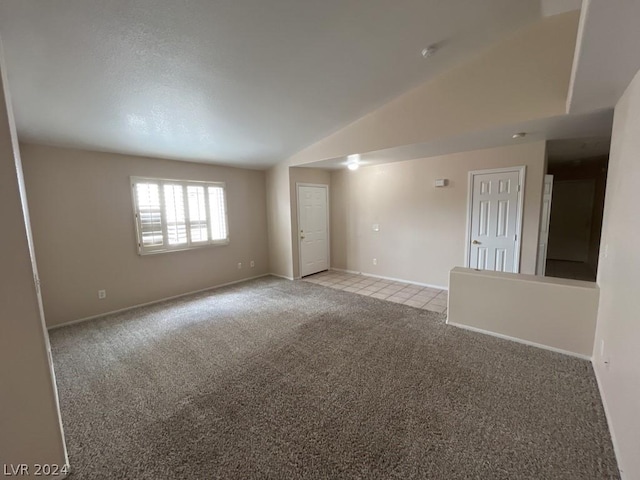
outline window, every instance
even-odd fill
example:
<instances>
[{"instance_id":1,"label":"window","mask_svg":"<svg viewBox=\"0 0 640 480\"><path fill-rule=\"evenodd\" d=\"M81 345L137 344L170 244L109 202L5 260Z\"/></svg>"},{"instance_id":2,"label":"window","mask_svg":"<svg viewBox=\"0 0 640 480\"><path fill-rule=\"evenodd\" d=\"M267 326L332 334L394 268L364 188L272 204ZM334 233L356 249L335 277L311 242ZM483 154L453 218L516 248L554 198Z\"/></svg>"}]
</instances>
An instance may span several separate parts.
<instances>
[{"instance_id":1,"label":"window","mask_svg":"<svg viewBox=\"0 0 640 480\"><path fill-rule=\"evenodd\" d=\"M145 254L188 249L217 244L227 244L229 240L227 221L225 183L217 183L143 178L132 177L133 198L137 233L138 250L140 254Z\"/></svg>"}]
</instances>

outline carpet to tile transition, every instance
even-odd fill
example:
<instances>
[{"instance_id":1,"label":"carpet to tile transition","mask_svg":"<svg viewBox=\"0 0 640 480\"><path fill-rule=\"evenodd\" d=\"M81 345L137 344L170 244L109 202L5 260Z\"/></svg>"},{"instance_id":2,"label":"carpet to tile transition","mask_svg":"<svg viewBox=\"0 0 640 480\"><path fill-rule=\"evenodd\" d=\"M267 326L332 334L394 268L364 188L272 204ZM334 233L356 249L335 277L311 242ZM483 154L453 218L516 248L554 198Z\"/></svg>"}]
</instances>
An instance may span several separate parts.
<instances>
[{"instance_id":1,"label":"carpet to tile transition","mask_svg":"<svg viewBox=\"0 0 640 480\"><path fill-rule=\"evenodd\" d=\"M590 362L446 326L440 314L310 284L267 277L252 281L51 331L52 347L73 479L210 479L294 478L432 479L619 479L611 441Z\"/></svg>"}]
</instances>

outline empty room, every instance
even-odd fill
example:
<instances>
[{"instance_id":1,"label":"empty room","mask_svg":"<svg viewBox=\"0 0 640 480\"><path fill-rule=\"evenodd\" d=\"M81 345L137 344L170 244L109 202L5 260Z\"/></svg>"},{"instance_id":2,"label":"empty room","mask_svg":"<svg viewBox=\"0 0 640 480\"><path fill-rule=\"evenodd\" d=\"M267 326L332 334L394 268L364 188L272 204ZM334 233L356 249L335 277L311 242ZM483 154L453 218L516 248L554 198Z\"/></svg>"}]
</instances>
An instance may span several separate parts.
<instances>
[{"instance_id":1,"label":"empty room","mask_svg":"<svg viewBox=\"0 0 640 480\"><path fill-rule=\"evenodd\" d=\"M404 1L170 0L9 0L0 2L0 239L0 477L87 479L640 479L640 279L640 255L632 244L640 232L635 206L640 202L640 29L640 3L622 0L410 0Z\"/></svg>"}]
</instances>

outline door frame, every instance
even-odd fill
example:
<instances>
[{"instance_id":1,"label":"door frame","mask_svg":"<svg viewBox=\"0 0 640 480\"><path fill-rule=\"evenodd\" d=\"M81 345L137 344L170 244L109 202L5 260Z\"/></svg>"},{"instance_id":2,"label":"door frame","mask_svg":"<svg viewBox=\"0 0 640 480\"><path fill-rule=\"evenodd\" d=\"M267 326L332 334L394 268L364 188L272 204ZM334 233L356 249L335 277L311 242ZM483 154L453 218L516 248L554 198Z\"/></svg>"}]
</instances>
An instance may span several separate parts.
<instances>
[{"instance_id":1,"label":"door frame","mask_svg":"<svg viewBox=\"0 0 640 480\"><path fill-rule=\"evenodd\" d=\"M300 229L300 187L317 187L325 189L327 209L326 221L327 229L327 264L329 271L331 267L330 246L330 209L329 184L317 184L300 182L296 182L296 219L297 223L296 227L295 235L297 239L298 251L298 270L296 278L302 278L302 250L301 246L302 244L299 231Z\"/></svg>"},{"instance_id":2,"label":"door frame","mask_svg":"<svg viewBox=\"0 0 640 480\"><path fill-rule=\"evenodd\" d=\"M540 222L538 232L538 243L536 265L536 275L541 276L546 276L546 260L548 256L549 236L549 232L551 213L551 209L553 198L554 175L550 174L545 174L543 180L543 191L541 203ZM549 195L550 199L548 209L546 221L546 230L547 238L544 251L544 258L542 258L540 250L540 244L542 229L545 219L543 215L544 209L546 190L548 179L551 186Z\"/></svg>"},{"instance_id":3,"label":"door frame","mask_svg":"<svg viewBox=\"0 0 640 480\"><path fill-rule=\"evenodd\" d=\"M471 227L473 204L473 182L476 175L499 173L514 172L518 173L519 188L518 195L516 228L517 236L515 249L514 264L514 273L520 273L520 266L522 242L523 216L524 197L526 182L526 166L517 166L478 170L468 171L468 178L467 205L467 213L465 243L465 267L470 269L470 248L472 232Z\"/></svg>"}]
</instances>

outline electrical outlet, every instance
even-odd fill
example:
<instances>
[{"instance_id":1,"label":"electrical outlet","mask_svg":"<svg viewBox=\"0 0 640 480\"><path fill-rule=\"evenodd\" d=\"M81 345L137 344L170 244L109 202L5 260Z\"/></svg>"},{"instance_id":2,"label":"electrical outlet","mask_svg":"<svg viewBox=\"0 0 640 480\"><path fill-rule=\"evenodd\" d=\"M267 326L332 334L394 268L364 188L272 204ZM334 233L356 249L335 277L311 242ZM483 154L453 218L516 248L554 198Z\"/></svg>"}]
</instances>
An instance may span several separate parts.
<instances>
[{"instance_id":1,"label":"electrical outlet","mask_svg":"<svg viewBox=\"0 0 640 480\"><path fill-rule=\"evenodd\" d=\"M253 268L255 267L255 263L252 259L252 261L250 261L250 267Z\"/></svg>"},{"instance_id":2,"label":"electrical outlet","mask_svg":"<svg viewBox=\"0 0 640 480\"><path fill-rule=\"evenodd\" d=\"M372 265L377 265L377 258L373 258L372 263L374 264Z\"/></svg>"},{"instance_id":3,"label":"electrical outlet","mask_svg":"<svg viewBox=\"0 0 640 480\"><path fill-rule=\"evenodd\" d=\"M372 230L375 232L379 232L380 230L380 225L378 224L373 224L372 226Z\"/></svg>"},{"instance_id":4,"label":"electrical outlet","mask_svg":"<svg viewBox=\"0 0 640 480\"><path fill-rule=\"evenodd\" d=\"M105 299L106 297L106 290L98 290L98 299Z\"/></svg>"},{"instance_id":5,"label":"electrical outlet","mask_svg":"<svg viewBox=\"0 0 640 480\"><path fill-rule=\"evenodd\" d=\"M242 269L242 264L240 261L237 265L238 270L239 269Z\"/></svg>"}]
</instances>

